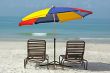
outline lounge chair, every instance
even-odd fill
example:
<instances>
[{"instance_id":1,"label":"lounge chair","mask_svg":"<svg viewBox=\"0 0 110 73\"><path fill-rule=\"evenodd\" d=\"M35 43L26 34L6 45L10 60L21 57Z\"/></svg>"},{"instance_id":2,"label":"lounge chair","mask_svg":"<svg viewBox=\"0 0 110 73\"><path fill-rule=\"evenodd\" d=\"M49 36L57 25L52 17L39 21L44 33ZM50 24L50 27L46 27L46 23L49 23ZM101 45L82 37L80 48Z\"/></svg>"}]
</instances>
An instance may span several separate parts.
<instances>
[{"instance_id":1,"label":"lounge chair","mask_svg":"<svg viewBox=\"0 0 110 73\"><path fill-rule=\"evenodd\" d=\"M41 62L42 64L46 59L47 61L47 65L46 63L48 69L49 58L47 54L46 56L46 41L44 40L39 40L31 39L27 41L27 58L24 59L24 68L26 68L26 63L27 65L28 61L33 61L39 64L39 66Z\"/></svg>"},{"instance_id":2,"label":"lounge chair","mask_svg":"<svg viewBox=\"0 0 110 73\"><path fill-rule=\"evenodd\" d=\"M81 64L81 66L85 67L83 68L87 70L88 61L84 59L83 55L84 57L85 43L85 42L80 40L76 41L69 40L71 41L67 41L66 46L66 54L64 55L60 55L59 58L59 62L62 66L63 70L64 69L64 65L65 61L68 62L76 63L77 64ZM61 60L61 58L62 58L62 59Z\"/></svg>"}]
</instances>

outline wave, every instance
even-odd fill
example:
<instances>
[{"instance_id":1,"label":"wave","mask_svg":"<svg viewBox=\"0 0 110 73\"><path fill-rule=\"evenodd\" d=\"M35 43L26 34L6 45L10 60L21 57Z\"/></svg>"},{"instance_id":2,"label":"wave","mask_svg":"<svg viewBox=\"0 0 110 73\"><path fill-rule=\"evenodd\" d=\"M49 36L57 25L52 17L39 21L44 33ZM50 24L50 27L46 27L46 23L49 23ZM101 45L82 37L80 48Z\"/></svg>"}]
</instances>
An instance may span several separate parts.
<instances>
[{"instance_id":1,"label":"wave","mask_svg":"<svg viewBox=\"0 0 110 73\"><path fill-rule=\"evenodd\" d=\"M79 39L90 40L110 40L110 38L81 38Z\"/></svg>"},{"instance_id":2,"label":"wave","mask_svg":"<svg viewBox=\"0 0 110 73\"><path fill-rule=\"evenodd\" d=\"M49 33L19 33L20 35L33 36L50 36L57 35L59 34Z\"/></svg>"},{"instance_id":3,"label":"wave","mask_svg":"<svg viewBox=\"0 0 110 73\"><path fill-rule=\"evenodd\" d=\"M32 36L47 36L47 33L32 33Z\"/></svg>"}]
</instances>

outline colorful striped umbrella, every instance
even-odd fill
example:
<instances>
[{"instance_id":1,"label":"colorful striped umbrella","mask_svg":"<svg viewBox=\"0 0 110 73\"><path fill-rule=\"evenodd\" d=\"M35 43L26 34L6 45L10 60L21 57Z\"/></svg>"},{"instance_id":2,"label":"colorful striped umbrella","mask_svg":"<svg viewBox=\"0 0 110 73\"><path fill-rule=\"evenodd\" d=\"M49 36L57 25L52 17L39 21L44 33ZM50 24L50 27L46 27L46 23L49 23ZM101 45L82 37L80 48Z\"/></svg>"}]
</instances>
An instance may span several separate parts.
<instances>
[{"instance_id":1,"label":"colorful striped umbrella","mask_svg":"<svg viewBox=\"0 0 110 73\"><path fill-rule=\"evenodd\" d=\"M34 12L28 15L23 18L22 19L22 20L19 24L19 26L30 25L41 23L54 22L63 22L73 20L81 19L90 14L92 14L92 12L87 10L85 10L78 8L63 7L51 7L53 8L48 8ZM55 48L55 40L56 40L54 37L54 59L53 64L54 62L54 67L55 69L55 65L57 62L55 59L55 55L56 57L55 53L56 55L55 51L56 53Z\"/></svg>"},{"instance_id":2,"label":"colorful striped umbrella","mask_svg":"<svg viewBox=\"0 0 110 73\"><path fill-rule=\"evenodd\" d=\"M53 8L48 8L34 12L28 15L23 18L22 19L22 20L19 24L19 26L27 25L31 25L40 23L55 22L63 22L73 20L81 19L90 14L92 14L92 12L87 10L85 10L78 8L63 7L51 7Z\"/></svg>"}]
</instances>

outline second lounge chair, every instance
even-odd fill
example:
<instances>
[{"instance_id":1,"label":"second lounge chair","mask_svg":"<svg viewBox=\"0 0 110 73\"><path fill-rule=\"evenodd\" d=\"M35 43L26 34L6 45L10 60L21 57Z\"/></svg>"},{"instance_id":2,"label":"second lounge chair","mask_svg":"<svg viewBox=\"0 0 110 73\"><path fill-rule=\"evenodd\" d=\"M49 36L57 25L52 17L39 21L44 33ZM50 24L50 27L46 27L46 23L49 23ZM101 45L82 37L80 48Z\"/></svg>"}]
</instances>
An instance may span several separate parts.
<instances>
[{"instance_id":1,"label":"second lounge chair","mask_svg":"<svg viewBox=\"0 0 110 73\"><path fill-rule=\"evenodd\" d=\"M88 61L84 59L83 55L84 55L84 50L85 50L85 42L84 41L78 40L77 41L72 41L71 39L70 41L67 41L67 43L66 43L66 54L65 55L61 55L59 56L59 61L62 66L62 68L64 68L64 64L66 60L66 62L78 63L78 64L81 64L82 66L84 66L84 69L86 69L87 70ZM62 59L61 58L62 58ZM61 59L61 60L60 60Z\"/></svg>"}]
</instances>

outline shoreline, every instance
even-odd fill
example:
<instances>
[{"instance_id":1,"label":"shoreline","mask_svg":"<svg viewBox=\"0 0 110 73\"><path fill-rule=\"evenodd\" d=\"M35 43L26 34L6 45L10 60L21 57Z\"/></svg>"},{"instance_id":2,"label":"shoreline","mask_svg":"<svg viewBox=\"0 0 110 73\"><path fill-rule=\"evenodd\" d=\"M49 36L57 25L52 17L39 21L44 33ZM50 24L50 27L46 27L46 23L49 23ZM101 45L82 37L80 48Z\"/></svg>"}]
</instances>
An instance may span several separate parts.
<instances>
[{"instance_id":1,"label":"shoreline","mask_svg":"<svg viewBox=\"0 0 110 73\"><path fill-rule=\"evenodd\" d=\"M56 38L56 42L65 42L69 40L82 40L88 43L110 43L110 38ZM48 42L53 42L54 40L54 38L45 38L41 37L43 38L24 38L26 39L22 38L0 38L0 42L3 41L12 41L23 42L27 42L27 40L31 39L35 39L42 40L40 39L45 40Z\"/></svg>"}]
</instances>

